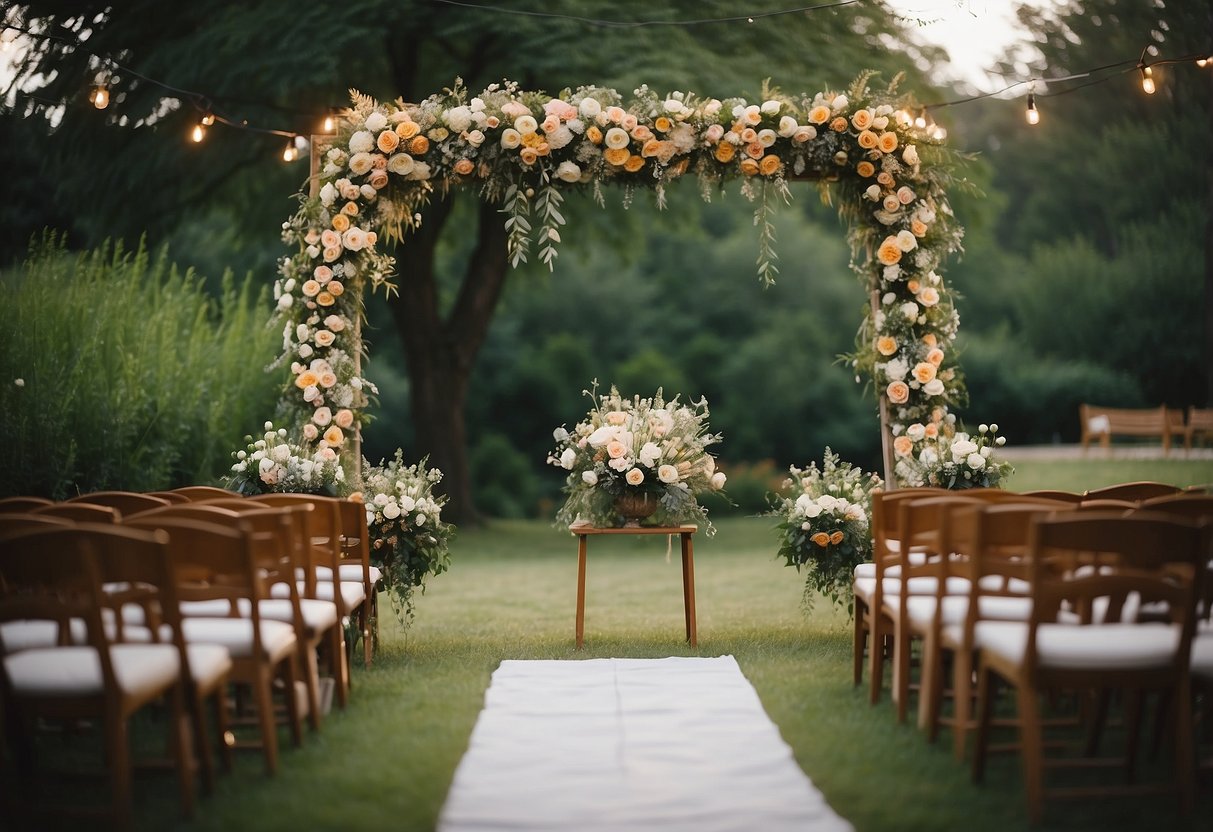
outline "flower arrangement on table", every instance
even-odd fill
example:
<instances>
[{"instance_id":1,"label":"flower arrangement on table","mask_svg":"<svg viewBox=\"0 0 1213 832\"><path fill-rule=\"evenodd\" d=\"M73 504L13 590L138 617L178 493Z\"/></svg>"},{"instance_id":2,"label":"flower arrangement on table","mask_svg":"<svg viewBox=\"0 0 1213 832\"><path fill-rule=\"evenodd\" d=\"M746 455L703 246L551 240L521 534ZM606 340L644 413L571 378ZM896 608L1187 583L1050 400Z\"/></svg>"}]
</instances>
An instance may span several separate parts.
<instances>
[{"instance_id":1,"label":"flower arrangement on table","mask_svg":"<svg viewBox=\"0 0 1213 832\"><path fill-rule=\"evenodd\" d=\"M657 525L668 526L704 522L708 535L715 533L705 508L698 503L697 495L722 489L727 479L706 449L722 439L708 430L709 409L705 399L689 404L680 403L678 395L666 402L660 389L653 398L623 398L613 386L609 394L598 396L597 387L583 392L595 403L585 418L570 431L562 426L553 431L556 445L547 462L568 472L565 489L568 498L557 514L558 525L585 523L598 527L635 526L648 515Z\"/></svg>"},{"instance_id":2,"label":"flower arrangement on table","mask_svg":"<svg viewBox=\"0 0 1213 832\"><path fill-rule=\"evenodd\" d=\"M407 627L414 615L414 592L419 589L424 593L426 577L440 574L448 569L450 562L449 544L454 532L454 526L443 522L440 515L447 498L434 495L433 487L442 480L442 472L436 468L428 468L424 459L413 465L404 465L402 451L398 450L391 461L374 466L364 459L361 491L355 492L349 498L365 503L372 561L382 569L393 608L402 624Z\"/></svg>"},{"instance_id":3,"label":"flower arrangement on table","mask_svg":"<svg viewBox=\"0 0 1213 832\"><path fill-rule=\"evenodd\" d=\"M901 432L895 427L894 451L896 476L903 485L911 487L930 486L956 490L1002 486L1014 469L997 451L1005 444L1005 437L997 436L998 424L981 424L975 436L955 429L955 415L948 414L924 423L914 422Z\"/></svg>"},{"instance_id":4,"label":"flower arrangement on table","mask_svg":"<svg viewBox=\"0 0 1213 832\"><path fill-rule=\"evenodd\" d=\"M849 611L852 605L851 580L855 565L871 559L873 543L870 527L871 493L884 484L875 473L868 474L846 462L826 447L821 468L813 461L806 470L791 466L781 494L773 495L771 515L779 518L780 547L777 556L786 559L786 565L805 570L804 605L811 609L814 594L826 595L836 604L846 603Z\"/></svg>"},{"instance_id":5,"label":"flower arrangement on table","mask_svg":"<svg viewBox=\"0 0 1213 832\"><path fill-rule=\"evenodd\" d=\"M314 450L290 439L285 428L275 429L271 421L264 423L265 434L255 441L252 436L245 436L246 448L231 454L235 460L224 486L245 496L264 493L305 493L337 496L344 482L345 474L335 450L328 446Z\"/></svg>"}]
</instances>

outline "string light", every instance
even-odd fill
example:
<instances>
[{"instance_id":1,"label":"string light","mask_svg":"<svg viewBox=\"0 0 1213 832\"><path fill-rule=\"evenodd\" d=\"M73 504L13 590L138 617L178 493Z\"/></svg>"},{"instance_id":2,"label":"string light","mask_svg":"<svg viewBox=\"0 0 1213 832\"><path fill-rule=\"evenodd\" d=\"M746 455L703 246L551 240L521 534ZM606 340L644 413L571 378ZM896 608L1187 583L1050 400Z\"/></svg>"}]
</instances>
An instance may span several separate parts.
<instances>
[{"instance_id":1,"label":"string light","mask_svg":"<svg viewBox=\"0 0 1213 832\"><path fill-rule=\"evenodd\" d=\"M1027 99L1026 120L1029 125L1037 125L1040 120L1040 115L1036 105L1034 92L1029 92Z\"/></svg>"},{"instance_id":2,"label":"string light","mask_svg":"<svg viewBox=\"0 0 1213 832\"><path fill-rule=\"evenodd\" d=\"M105 109L109 103L109 92L108 87L104 84L97 84L93 89L89 97L89 99L96 109L101 110Z\"/></svg>"},{"instance_id":3,"label":"string light","mask_svg":"<svg viewBox=\"0 0 1213 832\"><path fill-rule=\"evenodd\" d=\"M1141 72L1142 79L1141 83L1143 91L1147 94L1154 94L1156 90L1152 67L1147 65L1141 64L1139 68Z\"/></svg>"},{"instance_id":4,"label":"string light","mask_svg":"<svg viewBox=\"0 0 1213 832\"><path fill-rule=\"evenodd\" d=\"M215 121L215 117L213 113L209 112L203 115L200 121L200 124L205 127L208 127L213 125Z\"/></svg>"},{"instance_id":5,"label":"string light","mask_svg":"<svg viewBox=\"0 0 1213 832\"><path fill-rule=\"evenodd\" d=\"M285 162L294 162L298 157L298 150L295 144L294 137L292 137L287 143L282 152L282 157Z\"/></svg>"},{"instance_id":6,"label":"string light","mask_svg":"<svg viewBox=\"0 0 1213 832\"><path fill-rule=\"evenodd\" d=\"M201 143L203 140L206 133L204 123L200 122L195 125L191 134L192 141L196 143Z\"/></svg>"},{"instance_id":7,"label":"string light","mask_svg":"<svg viewBox=\"0 0 1213 832\"><path fill-rule=\"evenodd\" d=\"M334 133L335 127L335 121L333 115L331 114L325 116L323 123L322 132L326 134Z\"/></svg>"},{"instance_id":8,"label":"string light","mask_svg":"<svg viewBox=\"0 0 1213 832\"><path fill-rule=\"evenodd\" d=\"M1213 56L1208 57L1204 57L1196 59L1196 65L1200 68L1205 68L1208 64L1213 63Z\"/></svg>"}]
</instances>

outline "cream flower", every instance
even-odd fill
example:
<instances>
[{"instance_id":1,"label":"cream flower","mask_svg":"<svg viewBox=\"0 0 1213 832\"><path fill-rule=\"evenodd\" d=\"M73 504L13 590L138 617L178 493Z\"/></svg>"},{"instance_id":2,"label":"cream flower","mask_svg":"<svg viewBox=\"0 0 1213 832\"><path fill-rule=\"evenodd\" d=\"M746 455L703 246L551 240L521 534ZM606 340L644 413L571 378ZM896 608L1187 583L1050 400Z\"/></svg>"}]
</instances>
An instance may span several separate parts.
<instances>
[{"instance_id":1,"label":"cream flower","mask_svg":"<svg viewBox=\"0 0 1213 832\"><path fill-rule=\"evenodd\" d=\"M625 474L625 479L628 484L632 486L639 486L644 480L644 473L638 468L632 468Z\"/></svg>"},{"instance_id":2,"label":"cream flower","mask_svg":"<svg viewBox=\"0 0 1213 832\"><path fill-rule=\"evenodd\" d=\"M350 138L349 147L350 151L355 154L362 153L369 153L375 146L375 140L374 136L370 131L362 130L354 133Z\"/></svg>"},{"instance_id":3,"label":"cream flower","mask_svg":"<svg viewBox=\"0 0 1213 832\"><path fill-rule=\"evenodd\" d=\"M387 165L387 170L394 174L403 176L410 174L414 166L414 161L413 157L406 153L398 153L389 157Z\"/></svg>"},{"instance_id":4,"label":"cream flower","mask_svg":"<svg viewBox=\"0 0 1213 832\"><path fill-rule=\"evenodd\" d=\"M662 482L668 484L673 484L679 482L679 474L677 469L674 465L665 464L658 467L658 479Z\"/></svg>"},{"instance_id":5,"label":"cream flower","mask_svg":"<svg viewBox=\"0 0 1213 832\"><path fill-rule=\"evenodd\" d=\"M312 417L312 421L317 425L323 427L329 425L332 420L332 411L326 406L322 406L315 410Z\"/></svg>"},{"instance_id":6,"label":"cream flower","mask_svg":"<svg viewBox=\"0 0 1213 832\"><path fill-rule=\"evenodd\" d=\"M901 251L907 253L918 247L917 238L909 230L903 230L898 232L896 239L896 244Z\"/></svg>"},{"instance_id":7,"label":"cream flower","mask_svg":"<svg viewBox=\"0 0 1213 832\"><path fill-rule=\"evenodd\" d=\"M605 143L608 148L613 149L619 149L626 148L630 142L630 137L627 131L619 127L613 127L608 129L605 135Z\"/></svg>"},{"instance_id":8,"label":"cream flower","mask_svg":"<svg viewBox=\"0 0 1213 832\"><path fill-rule=\"evenodd\" d=\"M502 133L500 141L502 147L506 149L513 149L518 147L521 143L521 135L515 128L506 128Z\"/></svg>"}]
</instances>

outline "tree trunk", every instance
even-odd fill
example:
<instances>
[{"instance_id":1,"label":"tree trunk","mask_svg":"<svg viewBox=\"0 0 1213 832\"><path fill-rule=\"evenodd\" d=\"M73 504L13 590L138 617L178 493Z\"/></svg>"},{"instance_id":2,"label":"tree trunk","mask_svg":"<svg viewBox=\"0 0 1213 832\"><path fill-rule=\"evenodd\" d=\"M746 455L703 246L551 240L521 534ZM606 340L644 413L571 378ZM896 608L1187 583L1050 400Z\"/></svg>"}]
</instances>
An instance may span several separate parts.
<instances>
[{"instance_id":1,"label":"tree trunk","mask_svg":"<svg viewBox=\"0 0 1213 832\"><path fill-rule=\"evenodd\" d=\"M485 339L503 287L508 267L505 228L496 206L480 203L476 247L469 261L454 305L444 320L433 261L438 237L451 212L451 197L435 201L427 211L422 227L403 241L397 252L399 295L391 301L391 312L404 344L411 387L411 410L420 452L445 473L442 488L448 499L443 518L462 525L475 524L480 520L472 495L465 413L468 383L477 355Z\"/></svg>"}]
</instances>

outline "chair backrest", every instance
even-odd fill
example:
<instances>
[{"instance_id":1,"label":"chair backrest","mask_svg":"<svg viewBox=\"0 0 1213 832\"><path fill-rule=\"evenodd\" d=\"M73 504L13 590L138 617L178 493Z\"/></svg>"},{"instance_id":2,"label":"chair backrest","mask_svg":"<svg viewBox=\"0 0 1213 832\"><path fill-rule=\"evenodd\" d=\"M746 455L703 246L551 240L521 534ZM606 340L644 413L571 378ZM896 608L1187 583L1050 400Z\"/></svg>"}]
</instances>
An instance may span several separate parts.
<instances>
[{"instance_id":1,"label":"chair backrest","mask_svg":"<svg viewBox=\"0 0 1213 832\"><path fill-rule=\"evenodd\" d=\"M176 491L169 490L167 491L156 491L146 492L149 494L167 500L172 503L190 502L189 497Z\"/></svg>"},{"instance_id":2,"label":"chair backrest","mask_svg":"<svg viewBox=\"0 0 1213 832\"><path fill-rule=\"evenodd\" d=\"M1161 496L1178 493L1182 490L1178 486L1152 481L1135 481L1089 490L1084 493L1084 500L1097 499L1111 499L1139 501Z\"/></svg>"},{"instance_id":3,"label":"chair backrest","mask_svg":"<svg viewBox=\"0 0 1213 832\"><path fill-rule=\"evenodd\" d=\"M115 507L82 502L65 502L41 506L30 510L31 514L42 516L53 516L77 522L111 524L119 522L121 514Z\"/></svg>"},{"instance_id":4,"label":"chair backrest","mask_svg":"<svg viewBox=\"0 0 1213 832\"><path fill-rule=\"evenodd\" d=\"M183 496L191 501L202 500L226 497L239 496L234 492L219 487L198 485L200 486L188 486L177 488L172 490L173 493Z\"/></svg>"},{"instance_id":5,"label":"chair backrest","mask_svg":"<svg viewBox=\"0 0 1213 832\"><path fill-rule=\"evenodd\" d=\"M33 496L9 496L11 497L0 498L0 512L7 513L28 510L40 506L52 504L53 501L45 498Z\"/></svg>"},{"instance_id":6,"label":"chair backrest","mask_svg":"<svg viewBox=\"0 0 1213 832\"><path fill-rule=\"evenodd\" d=\"M1064 608L1076 613L1082 626L1120 624L1125 606L1133 597L1143 605L1154 604L1166 619L1180 627L1178 649L1168 664L1172 671L1187 665L1194 627L1198 583L1210 557L1211 537L1207 528L1185 519L1144 511L1126 515L1118 513L1078 512L1038 519L1031 529L1030 548L1033 609L1026 658L1030 668L1036 660L1036 638L1040 626L1056 621ZM1076 555L1095 564L1095 568L1074 568ZM1096 601L1106 603L1106 611L1095 616Z\"/></svg>"},{"instance_id":7,"label":"chair backrest","mask_svg":"<svg viewBox=\"0 0 1213 832\"><path fill-rule=\"evenodd\" d=\"M13 512L0 513L0 534L5 534L34 529L59 526L70 526L74 523L69 519L42 514L34 514L27 511Z\"/></svg>"},{"instance_id":8,"label":"chair backrest","mask_svg":"<svg viewBox=\"0 0 1213 832\"><path fill-rule=\"evenodd\" d=\"M341 553L342 561L359 565L363 573L363 579L370 592L370 550L368 521L365 503L346 499L338 500L338 508L341 525Z\"/></svg>"},{"instance_id":9,"label":"chair backrest","mask_svg":"<svg viewBox=\"0 0 1213 832\"><path fill-rule=\"evenodd\" d=\"M308 532L306 539L312 544L306 548L304 596L311 597L315 596L316 566L331 568L334 579L338 575L341 556L342 521L340 510L341 500L327 496L292 493L259 494L246 499L250 502L270 506L296 508L304 506L310 507L307 519ZM334 598L338 601L339 613L343 615L348 614L340 600L340 592L334 592Z\"/></svg>"},{"instance_id":10,"label":"chair backrest","mask_svg":"<svg viewBox=\"0 0 1213 832\"><path fill-rule=\"evenodd\" d=\"M1079 503L1085 498L1082 493L1068 491L1044 489L1045 490L1034 490L1022 492L1021 496L1028 497L1044 498L1060 502Z\"/></svg>"},{"instance_id":11,"label":"chair backrest","mask_svg":"<svg viewBox=\"0 0 1213 832\"><path fill-rule=\"evenodd\" d=\"M956 574L969 579L976 592L986 595L1014 596L1023 594L1012 587L1011 579L1027 582L1030 578L1029 544L1032 525L1037 519L1073 511L1073 507L1062 503L1055 504L1006 502L962 507L953 512L949 526L949 548L966 556L957 561ZM970 604L970 617L976 620L980 605Z\"/></svg>"},{"instance_id":12,"label":"chair backrest","mask_svg":"<svg viewBox=\"0 0 1213 832\"><path fill-rule=\"evenodd\" d=\"M99 491L70 498L67 502L83 502L113 507L118 510L123 517L153 508L170 504L168 500L145 493L126 491Z\"/></svg>"},{"instance_id":13,"label":"chair backrest","mask_svg":"<svg viewBox=\"0 0 1213 832\"><path fill-rule=\"evenodd\" d=\"M1196 519L1213 519L1213 495L1202 493L1180 493L1143 500L1140 504L1142 510L1156 511Z\"/></svg>"}]
</instances>

